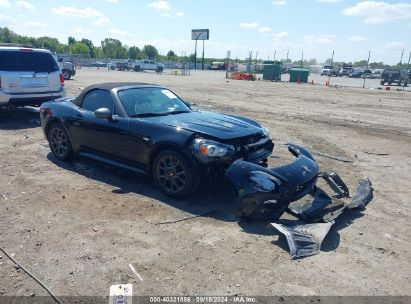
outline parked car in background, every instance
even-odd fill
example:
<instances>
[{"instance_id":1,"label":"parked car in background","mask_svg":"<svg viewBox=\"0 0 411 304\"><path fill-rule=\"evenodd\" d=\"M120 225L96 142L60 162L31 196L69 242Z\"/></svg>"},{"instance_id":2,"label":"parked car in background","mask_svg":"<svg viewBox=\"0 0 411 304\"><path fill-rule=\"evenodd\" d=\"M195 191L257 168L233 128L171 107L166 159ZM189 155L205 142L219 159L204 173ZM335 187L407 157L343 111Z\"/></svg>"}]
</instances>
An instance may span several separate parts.
<instances>
[{"instance_id":1,"label":"parked car in background","mask_svg":"<svg viewBox=\"0 0 411 304\"><path fill-rule=\"evenodd\" d=\"M325 75L330 76L337 76L339 72L339 70L338 68L331 65L325 65L322 70L321 72L321 76Z\"/></svg>"},{"instance_id":2,"label":"parked car in background","mask_svg":"<svg viewBox=\"0 0 411 304\"><path fill-rule=\"evenodd\" d=\"M394 83L398 85L398 86L402 85L407 86L408 84L408 77L405 71L401 69L397 69L391 68L390 69L386 69L382 72L381 79L381 85L385 85L386 83L390 85Z\"/></svg>"},{"instance_id":3,"label":"parked car in background","mask_svg":"<svg viewBox=\"0 0 411 304\"><path fill-rule=\"evenodd\" d=\"M107 67L107 64L103 62L99 61L97 61L93 63L89 66L94 67Z\"/></svg>"},{"instance_id":4,"label":"parked car in background","mask_svg":"<svg viewBox=\"0 0 411 304\"><path fill-rule=\"evenodd\" d=\"M226 70L226 63L222 62L212 62L212 63L209 67L208 69L211 70Z\"/></svg>"},{"instance_id":5,"label":"parked car in background","mask_svg":"<svg viewBox=\"0 0 411 304\"><path fill-rule=\"evenodd\" d=\"M49 50L22 46L20 47L0 46L0 107L14 108L16 106L21 106L30 105L37 106L44 102L65 96L64 81L63 75L56 58Z\"/></svg>"},{"instance_id":6,"label":"parked car in background","mask_svg":"<svg viewBox=\"0 0 411 304\"><path fill-rule=\"evenodd\" d=\"M349 76L353 71L354 70L352 66L343 66L343 68L341 68L338 74L338 76L342 77L345 76Z\"/></svg>"},{"instance_id":7,"label":"parked car in background","mask_svg":"<svg viewBox=\"0 0 411 304\"><path fill-rule=\"evenodd\" d=\"M364 78L371 78L372 72L370 69L364 69L362 72L362 73L361 77Z\"/></svg>"},{"instance_id":8,"label":"parked car in background","mask_svg":"<svg viewBox=\"0 0 411 304\"><path fill-rule=\"evenodd\" d=\"M282 63L281 66L281 73L284 74L289 73L292 68L296 67L296 65L292 63Z\"/></svg>"},{"instance_id":9,"label":"parked car in background","mask_svg":"<svg viewBox=\"0 0 411 304\"><path fill-rule=\"evenodd\" d=\"M132 70L137 72L139 71L150 70L158 72L156 73L161 73L164 69L164 64L161 63L153 60L143 59L145 60L136 60L131 63L131 68Z\"/></svg>"},{"instance_id":10,"label":"parked car in background","mask_svg":"<svg viewBox=\"0 0 411 304\"><path fill-rule=\"evenodd\" d=\"M350 78L361 78L363 74L363 71L360 69L354 69L353 72L352 71L349 75Z\"/></svg>"},{"instance_id":11,"label":"parked car in background","mask_svg":"<svg viewBox=\"0 0 411 304\"><path fill-rule=\"evenodd\" d=\"M107 66L109 70L127 71L129 71L131 69L130 65L128 61L113 61L115 62L110 62Z\"/></svg>"},{"instance_id":12,"label":"parked car in background","mask_svg":"<svg viewBox=\"0 0 411 304\"><path fill-rule=\"evenodd\" d=\"M77 98L66 98L53 102L44 103L40 110L41 125L54 156L60 160L68 160L74 153L86 157L130 170L151 175L158 186L165 194L176 197L184 197L196 191L201 178L222 174L237 158L265 166L274 146L269 136L268 130L258 123L248 118L233 115L207 112L197 112L190 109L190 105L165 87L139 83L104 83L87 87Z\"/></svg>"},{"instance_id":13,"label":"parked car in background","mask_svg":"<svg viewBox=\"0 0 411 304\"><path fill-rule=\"evenodd\" d=\"M382 75L382 71L383 73L384 69L373 69L371 75L370 74L369 78L374 79L380 79Z\"/></svg>"},{"instance_id":14,"label":"parked car in background","mask_svg":"<svg viewBox=\"0 0 411 304\"><path fill-rule=\"evenodd\" d=\"M69 80L72 76L75 76L76 72L75 66L70 62L64 62L62 58L58 58L58 63L59 61L60 68L62 71L63 76L65 80Z\"/></svg>"}]
</instances>

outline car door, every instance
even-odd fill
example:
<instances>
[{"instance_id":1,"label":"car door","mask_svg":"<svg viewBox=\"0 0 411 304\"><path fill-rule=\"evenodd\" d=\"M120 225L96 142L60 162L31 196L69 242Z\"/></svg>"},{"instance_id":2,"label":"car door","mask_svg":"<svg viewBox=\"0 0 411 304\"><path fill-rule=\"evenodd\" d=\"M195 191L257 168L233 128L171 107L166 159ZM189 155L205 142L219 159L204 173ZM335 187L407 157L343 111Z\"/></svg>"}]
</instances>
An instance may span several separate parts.
<instances>
[{"instance_id":1,"label":"car door","mask_svg":"<svg viewBox=\"0 0 411 304\"><path fill-rule=\"evenodd\" d=\"M71 132L82 149L118 158L127 158L128 152L128 144L127 144L129 128L129 119L118 115L115 106L113 99L110 92L106 90L94 89L85 95L81 106L82 110L80 115L75 118L71 121ZM110 119L97 118L93 112L100 108L107 108L111 110L114 118Z\"/></svg>"}]
</instances>

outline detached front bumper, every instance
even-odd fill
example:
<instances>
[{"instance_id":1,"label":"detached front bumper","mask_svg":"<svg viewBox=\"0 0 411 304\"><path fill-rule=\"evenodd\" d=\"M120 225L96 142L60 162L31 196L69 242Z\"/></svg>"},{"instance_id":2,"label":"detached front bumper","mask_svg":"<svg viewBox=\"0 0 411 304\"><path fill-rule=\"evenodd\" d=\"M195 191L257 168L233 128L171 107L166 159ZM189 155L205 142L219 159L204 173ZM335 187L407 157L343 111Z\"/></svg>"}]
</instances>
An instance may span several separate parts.
<instances>
[{"instance_id":1,"label":"detached front bumper","mask_svg":"<svg viewBox=\"0 0 411 304\"><path fill-rule=\"evenodd\" d=\"M241 160L235 161L226 172L226 176L236 190L239 200L239 217L252 217L256 219L268 218L272 219L279 218L291 202L298 200L315 189L319 171L319 166L309 152L305 149L297 145L289 144L288 147L289 151L297 158L295 162L275 168L268 169L252 163Z\"/></svg>"}]
</instances>

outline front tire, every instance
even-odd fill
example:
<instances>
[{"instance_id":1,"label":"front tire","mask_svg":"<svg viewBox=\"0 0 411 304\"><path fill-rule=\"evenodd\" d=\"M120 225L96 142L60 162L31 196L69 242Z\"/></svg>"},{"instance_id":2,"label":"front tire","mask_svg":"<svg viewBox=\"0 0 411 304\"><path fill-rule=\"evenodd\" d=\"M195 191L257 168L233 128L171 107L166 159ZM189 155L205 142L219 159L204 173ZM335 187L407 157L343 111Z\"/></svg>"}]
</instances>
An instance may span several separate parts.
<instances>
[{"instance_id":1,"label":"front tire","mask_svg":"<svg viewBox=\"0 0 411 304\"><path fill-rule=\"evenodd\" d=\"M193 168L182 154L178 152L170 150L166 150L159 153L154 160L152 167L152 173L155 184L159 187L162 192L171 197L182 198L186 197L195 191L199 185L199 177L195 168Z\"/></svg>"},{"instance_id":2,"label":"front tire","mask_svg":"<svg viewBox=\"0 0 411 304\"><path fill-rule=\"evenodd\" d=\"M67 161L73 156L73 152L69 136L63 126L59 123L53 123L48 129L47 137L52 154L58 159L62 161Z\"/></svg>"}]
</instances>

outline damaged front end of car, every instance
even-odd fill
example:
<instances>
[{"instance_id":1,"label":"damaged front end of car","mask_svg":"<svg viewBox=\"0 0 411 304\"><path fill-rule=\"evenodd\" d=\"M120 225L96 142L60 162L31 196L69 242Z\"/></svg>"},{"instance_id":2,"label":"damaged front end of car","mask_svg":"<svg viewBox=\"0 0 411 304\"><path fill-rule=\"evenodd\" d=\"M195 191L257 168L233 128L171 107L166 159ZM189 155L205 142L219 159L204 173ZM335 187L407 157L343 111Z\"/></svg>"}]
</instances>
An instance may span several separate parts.
<instances>
[{"instance_id":1,"label":"damaged front end of car","mask_svg":"<svg viewBox=\"0 0 411 304\"><path fill-rule=\"evenodd\" d=\"M270 169L248 162L242 160L238 160L233 163L226 172L226 176L234 187L238 196L238 216L244 218L249 218L257 220L274 220L279 218L287 209L290 203L299 199L312 192L315 188L319 172L319 166L310 153L304 148L293 144L289 144L288 149L297 159L292 163Z\"/></svg>"}]
</instances>

